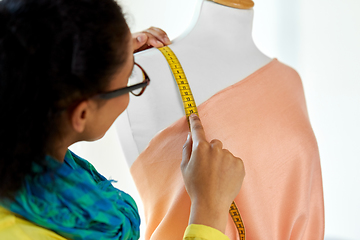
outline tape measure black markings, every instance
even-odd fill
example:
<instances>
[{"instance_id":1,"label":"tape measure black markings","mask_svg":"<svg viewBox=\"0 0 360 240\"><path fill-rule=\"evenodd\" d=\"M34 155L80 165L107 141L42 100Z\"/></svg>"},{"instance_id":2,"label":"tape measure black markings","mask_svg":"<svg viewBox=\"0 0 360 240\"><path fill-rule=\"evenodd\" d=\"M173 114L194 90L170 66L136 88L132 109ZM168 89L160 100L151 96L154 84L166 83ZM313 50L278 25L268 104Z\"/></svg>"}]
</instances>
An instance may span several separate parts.
<instances>
[{"instance_id":1,"label":"tape measure black markings","mask_svg":"<svg viewBox=\"0 0 360 240\"><path fill-rule=\"evenodd\" d=\"M194 113L198 115L198 113L196 105L189 85L187 80L183 69L179 61L173 51L168 47L166 46L159 49L166 59L170 67L174 77L177 83L184 107L185 113L188 121L189 116ZM245 228L239 211L235 203L236 202L232 202L229 212L234 222L239 234L240 240L245 240Z\"/></svg>"}]
</instances>

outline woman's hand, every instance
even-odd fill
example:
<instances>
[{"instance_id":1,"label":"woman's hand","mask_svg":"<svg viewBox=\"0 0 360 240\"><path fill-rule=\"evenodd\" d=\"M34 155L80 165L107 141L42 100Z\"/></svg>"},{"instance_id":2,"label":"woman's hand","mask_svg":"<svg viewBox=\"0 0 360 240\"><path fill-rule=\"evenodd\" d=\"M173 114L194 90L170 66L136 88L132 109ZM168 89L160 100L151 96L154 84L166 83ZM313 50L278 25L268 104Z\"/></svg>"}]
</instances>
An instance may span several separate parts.
<instances>
[{"instance_id":1,"label":"woman's hand","mask_svg":"<svg viewBox=\"0 0 360 240\"><path fill-rule=\"evenodd\" d=\"M171 43L166 33L162 30L158 28L152 27L150 27L150 28L141 32L135 33L132 34L134 53L148 49L153 47L157 47L157 48L165 46L170 44Z\"/></svg>"},{"instance_id":2,"label":"woman's hand","mask_svg":"<svg viewBox=\"0 0 360 240\"><path fill-rule=\"evenodd\" d=\"M222 143L218 140L213 140L209 143L205 138L205 132L198 116L193 114L189 119L191 127L191 136L190 133L183 149L183 157L181 167L186 189L191 199L191 210L189 223L206 225L217 229L223 232L225 231L230 205L239 192L245 175L245 171L243 163L241 159L234 156L227 150L222 148Z\"/></svg>"}]
</instances>

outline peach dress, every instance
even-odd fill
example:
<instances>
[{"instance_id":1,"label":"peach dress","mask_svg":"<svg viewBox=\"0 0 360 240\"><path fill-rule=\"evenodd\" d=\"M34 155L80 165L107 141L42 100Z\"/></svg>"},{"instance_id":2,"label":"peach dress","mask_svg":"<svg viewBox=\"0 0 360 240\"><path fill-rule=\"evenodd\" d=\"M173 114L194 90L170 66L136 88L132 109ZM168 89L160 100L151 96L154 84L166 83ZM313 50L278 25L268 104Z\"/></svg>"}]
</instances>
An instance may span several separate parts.
<instances>
[{"instance_id":1,"label":"peach dress","mask_svg":"<svg viewBox=\"0 0 360 240\"><path fill-rule=\"evenodd\" d=\"M209 141L215 138L222 141L224 147L243 160L247 172L241 189L235 200L241 214L246 230L246 240L311 240L324 239L324 206L321 170L317 143L309 119L301 80L297 72L273 58L272 61L243 80L219 92L198 107L199 115L205 130L206 136ZM180 168L182 157L182 147L186 140L188 129L187 120L183 117L157 134L150 142L146 149L141 153L130 169L144 205L147 228L144 239L159 240L181 240L188 223L190 208L190 199L185 189ZM226 235L232 240L239 239L236 228L229 214Z\"/></svg>"}]
</instances>

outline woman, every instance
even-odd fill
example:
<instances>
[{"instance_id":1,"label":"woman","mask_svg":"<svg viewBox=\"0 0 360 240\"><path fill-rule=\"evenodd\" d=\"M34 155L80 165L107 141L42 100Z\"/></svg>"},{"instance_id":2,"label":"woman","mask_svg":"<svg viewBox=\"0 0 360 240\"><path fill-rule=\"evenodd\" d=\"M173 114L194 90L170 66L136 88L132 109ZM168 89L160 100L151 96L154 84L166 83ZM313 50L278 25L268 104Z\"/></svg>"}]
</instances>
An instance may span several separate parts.
<instances>
[{"instance_id":1,"label":"woman","mask_svg":"<svg viewBox=\"0 0 360 240\"><path fill-rule=\"evenodd\" d=\"M79 141L92 141L102 137L117 117L128 106L129 92L140 88L144 91L149 81L147 76L142 84L126 87L134 65L133 52L152 46L158 47L169 43L164 32L155 28L131 36L120 7L112 0L2 0L0 4L0 92L1 124L0 135L2 139L0 165L0 239L138 239L140 222L136 205L131 197L115 188L85 160L68 150L69 145ZM182 172L186 188L192 201L189 225L184 234L184 239L228 239L224 234L230 204L239 191L244 175L244 168L241 160L222 148L222 143L216 139L208 143L198 116L190 116L191 131L183 149Z\"/></svg>"}]
</instances>

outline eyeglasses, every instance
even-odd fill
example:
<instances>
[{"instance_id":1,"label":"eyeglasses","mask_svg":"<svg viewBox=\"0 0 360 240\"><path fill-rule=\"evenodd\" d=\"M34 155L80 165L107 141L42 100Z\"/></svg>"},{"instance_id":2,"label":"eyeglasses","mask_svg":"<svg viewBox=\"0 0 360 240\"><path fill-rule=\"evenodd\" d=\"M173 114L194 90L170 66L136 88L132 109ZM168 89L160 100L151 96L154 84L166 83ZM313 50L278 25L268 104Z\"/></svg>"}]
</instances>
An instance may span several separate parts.
<instances>
[{"instance_id":1,"label":"eyeglasses","mask_svg":"<svg viewBox=\"0 0 360 240\"><path fill-rule=\"evenodd\" d=\"M139 96L143 94L146 88L149 84L150 80L144 69L138 64L134 62L134 68L130 78L129 77L128 86L123 88L118 89L108 92L101 93L95 96L105 100L117 97L124 94L131 92L134 96Z\"/></svg>"}]
</instances>

